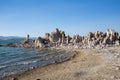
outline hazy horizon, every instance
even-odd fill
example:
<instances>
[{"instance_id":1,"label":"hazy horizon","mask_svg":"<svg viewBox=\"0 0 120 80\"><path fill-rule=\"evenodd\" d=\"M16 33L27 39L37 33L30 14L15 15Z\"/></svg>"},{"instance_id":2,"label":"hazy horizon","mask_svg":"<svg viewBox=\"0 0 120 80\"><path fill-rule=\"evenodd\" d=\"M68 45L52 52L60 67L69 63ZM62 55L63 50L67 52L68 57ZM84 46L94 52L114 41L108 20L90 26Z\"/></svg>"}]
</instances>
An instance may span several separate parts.
<instances>
[{"instance_id":1,"label":"hazy horizon","mask_svg":"<svg viewBox=\"0 0 120 80\"><path fill-rule=\"evenodd\" d=\"M43 37L45 33L49 33L55 30L55 28L60 28L58 29L63 30L68 34L73 36L75 34L86 35L89 31L93 32L97 31L101 31L105 32L105 31L110 28L120 33L120 0L0 0L0 36L19 36L24 37L28 34L33 37L41 36Z\"/></svg>"}]
</instances>

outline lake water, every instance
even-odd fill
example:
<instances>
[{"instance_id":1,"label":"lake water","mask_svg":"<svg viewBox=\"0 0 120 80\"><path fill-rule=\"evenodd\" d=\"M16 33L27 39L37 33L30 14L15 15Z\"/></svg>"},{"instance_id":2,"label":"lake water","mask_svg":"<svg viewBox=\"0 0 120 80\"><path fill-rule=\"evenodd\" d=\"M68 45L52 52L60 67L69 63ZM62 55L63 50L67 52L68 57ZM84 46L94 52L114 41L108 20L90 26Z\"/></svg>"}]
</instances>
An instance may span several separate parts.
<instances>
[{"instance_id":1,"label":"lake water","mask_svg":"<svg viewBox=\"0 0 120 80\"><path fill-rule=\"evenodd\" d=\"M17 48L9 47L0 47L0 78L6 76L13 74L20 73L29 69L33 69L31 68L36 67L44 66L48 64L54 63L55 61L59 61L58 62L62 60L60 59L64 59L68 56L66 55L71 55L71 54L64 51L58 50L50 50L46 49L42 50L37 50L31 49L19 48L15 47ZM14 43L19 42L19 40L14 41L12 40L1 40L0 42L0 46L1 44Z\"/></svg>"}]
</instances>

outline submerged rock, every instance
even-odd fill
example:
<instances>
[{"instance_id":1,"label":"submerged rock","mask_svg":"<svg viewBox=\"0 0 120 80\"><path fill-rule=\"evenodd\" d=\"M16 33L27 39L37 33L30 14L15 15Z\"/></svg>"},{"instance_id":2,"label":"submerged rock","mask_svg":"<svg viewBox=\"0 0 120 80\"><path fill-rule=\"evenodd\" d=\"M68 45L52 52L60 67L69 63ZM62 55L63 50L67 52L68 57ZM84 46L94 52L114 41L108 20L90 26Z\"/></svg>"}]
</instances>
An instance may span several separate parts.
<instances>
[{"instance_id":1,"label":"submerged rock","mask_svg":"<svg viewBox=\"0 0 120 80\"><path fill-rule=\"evenodd\" d=\"M4 46L8 47L16 47L16 44L10 43Z\"/></svg>"}]
</instances>

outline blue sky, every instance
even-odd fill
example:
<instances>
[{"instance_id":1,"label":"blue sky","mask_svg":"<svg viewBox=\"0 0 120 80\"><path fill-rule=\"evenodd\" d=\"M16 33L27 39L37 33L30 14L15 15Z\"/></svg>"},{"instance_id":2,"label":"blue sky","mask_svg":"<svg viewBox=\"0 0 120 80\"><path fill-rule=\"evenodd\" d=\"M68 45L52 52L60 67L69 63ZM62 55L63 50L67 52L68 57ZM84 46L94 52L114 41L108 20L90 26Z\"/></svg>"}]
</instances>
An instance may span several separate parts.
<instances>
[{"instance_id":1,"label":"blue sky","mask_svg":"<svg viewBox=\"0 0 120 80\"><path fill-rule=\"evenodd\" d=\"M44 36L45 33L53 31L56 28L60 28L60 29L65 31L66 33L71 35L76 34L85 35L90 31L94 32L98 30L101 31L105 31L109 28L115 29L116 31L120 33L120 0L0 0L0 35L5 36L26 36L26 34L30 34L30 35L35 37L40 36Z\"/></svg>"}]
</instances>

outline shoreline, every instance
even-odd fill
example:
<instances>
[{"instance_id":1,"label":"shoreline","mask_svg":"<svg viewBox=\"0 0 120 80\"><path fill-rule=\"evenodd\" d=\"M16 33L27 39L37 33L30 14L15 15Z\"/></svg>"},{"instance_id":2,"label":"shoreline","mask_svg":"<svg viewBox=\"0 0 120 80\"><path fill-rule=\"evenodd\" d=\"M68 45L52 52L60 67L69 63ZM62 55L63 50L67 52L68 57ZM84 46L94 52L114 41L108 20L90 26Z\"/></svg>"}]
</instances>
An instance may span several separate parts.
<instances>
[{"instance_id":1,"label":"shoreline","mask_svg":"<svg viewBox=\"0 0 120 80\"><path fill-rule=\"evenodd\" d=\"M119 80L120 78L120 70L119 68L120 64L119 60L120 56L120 51L119 49L120 47L108 47L104 49L74 49L72 50L78 52L75 56L65 61L59 63L55 63L47 65L43 67L39 67L25 72L23 73L10 76L6 77L0 80L14 80L14 78L17 78L19 80L90 80L88 79L95 80Z\"/></svg>"},{"instance_id":2,"label":"shoreline","mask_svg":"<svg viewBox=\"0 0 120 80\"><path fill-rule=\"evenodd\" d=\"M0 80L10 80L15 78L20 77L25 74L26 74L35 70L44 68L55 65L63 63L68 61L72 59L68 59L62 62L53 63L45 65L46 66L38 67L34 68L21 73L19 73L8 76L1 78Z\"/></svg>"},{"instance_id":3,"label":"shoreline","mask_svg":"<svg viewBox=\"0 0 120 80\"><path fill-rule=\"evenodd\" d=\"M47 66L55 64L59 64L63 62L65 62L69 60L77 55L77 52L72 50L70 51L71 50L62 49L58 48L60 49L51 48L47 49L48 48L45 48L41 50L46 50L55 51L56 49L57 52L62 51L64 51L64 53L58 53L61 54L56 57L61 57L62 58L58 58L54 61L48 64L40 66L38 66L30 68L26 71L27 70L14 74L10 74L12 75L5 76L1 78L0 79L1 80L2 80L6 79L4 80L8 79L9 80L9 77L15 76L26 73L27 72L38 68L42 68ZM39 50L39 49L38 48L38 50ZM56 52L56 54L57 54L57 53ZM60 55L61 55L62 56L60 56ZM12 79L12 78L11 77L11 79Z\"/></svg>"}]
</instances>

